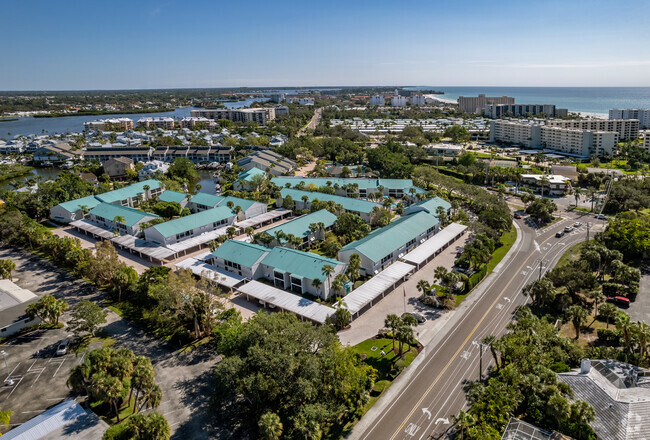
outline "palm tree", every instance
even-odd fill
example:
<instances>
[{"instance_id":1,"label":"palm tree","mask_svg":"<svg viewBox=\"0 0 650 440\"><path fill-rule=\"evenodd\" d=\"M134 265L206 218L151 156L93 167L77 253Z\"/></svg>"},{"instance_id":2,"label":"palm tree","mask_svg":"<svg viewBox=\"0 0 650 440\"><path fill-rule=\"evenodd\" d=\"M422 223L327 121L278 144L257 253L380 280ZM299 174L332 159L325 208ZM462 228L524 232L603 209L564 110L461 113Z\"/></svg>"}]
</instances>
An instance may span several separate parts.
<instances>
[{"instance_id":1,"label":"palm tree","mask_svg":"<svg viewBox=\"0 0 650 440\"><path fill-rule=\"evenodd\" d=\"M647 353L648 342L650 339L650 327L644 322L638 321L636 324L637 327L635 332L637 336L639 343L639 348L640 352L639 356L641 360L644 360Z\"/></svg>"},{"instance_id":2,"label":"palm tree","mask_svg":"<svg viewBox=\"0 0 650 440\"><path fill-rule=\"evenodd\" d=\"M571 305L567 310L567 317L571 320L576 332L576 339L579 338L582 325L586 322L588 315L587 310L582 307L578 305Z\"/></svg>"},{"instance_id":3,"label":"palm tree","mask_svg":"<svg viewBox=\"0 0 650 440\"><path fill-rule=\"evenodd\" d=\"M489 347L494 360L497 371L500 369L499 359L498 354L499 340L493 335L488 335L481 340L481 343Z\"/></svg>"},{"instance_id":4,"label":"palm tree","mask_svg":"<svg viewBox=\"0 0 650 440\"><path fill-rule=\"evenodd\" d=\"M122 382L117 377L105 376L101 376L96 382L96 391L98 396L103 400L109 403L115 410L117 422L120 422L118 402L119 398L122 396L123 386Z\"/></svg>"},{"instance_id":5,"label":"palm tree","mask_svg":"<svg viewBox=\"0 0 650 440\"><path fill-rule=\"evenodd\" d=\"M280 247L282 244L282 240L286 239L287 237L287 235L282 230L278 230L274 232L275 239Z\"/></svg>"},{"instance_id":6,"label":"palm tree","mask_svg":"<svg viewBox=\"0 0 650 440\"><path fill-rule=\"evenodd\" d=\"M421 279L417 284L417 290L423 293L424 294L428 291L430 290L430 286L429 282L423 279Z\"/></svg>"},{"instance_id":7,"label":"palm tree","mask_svg":"<svg viewBox=\"0 0 650 440\"><path fill-rule=\"evenodd\" d=\"M631 345L631 338L634 330L633 325L628 314L620 312L616 318L616 327L622 335L625 342L626 347L627 351L631 354L632 350Z\"/></svg>"},{"instance_id":8,"label":"palm tree","mask_svg":"<svg viewBox=\"0 0 650 440\"><path fill-rule=\"evenodd\" d=\"M0 411L0 423L4 425L6 429L7 428L8 428L10 423L10 419L14 412L10 411Z\"/></svg>"},{"instance_id":9,"label":"palm tree","mask_svg":"<svg viewBox=\"0 0 650 440\"><path fill-rule=\"evenodd\" d=\"M279 416L275 413L270 411L263 414L260 418L258 422L258 428L260 434L264 440L278 440L282 434L283 430L283 424L282 424Z\"/></svg>"},{"instance_id":10,"label":"palm tree","mask_svg":"<svg viewBox=\"0 0 650 440\"><path fill-rule=\"evenodd\" d=\"M357 281L360 277L361 259L359 255L353 252L350 257L346 273L348 277L353 283Z\"/></svg>"},{"instance_id":11,"label":"palm tree","mask_svg":"<svg viewBox=\"0 0 650 440\"><path fill-rule=\"evenodd\" d=\"M595 211L594 210L594 204L597 191L596 188L590 187L587 190L587 195L588 195L591 202L591 212Z\"/></svg>"},{"instance_id":12,"label":"palm tree","mask_svg":"<svg viewBox=\"0 0 650 440\"><path fill-rule=\"evenodd\" d=\"M438 279L439 284L443 284L444 281L447 276L448 272L448 271L444 266L439 266L435 268L434 273L434 277L437 281Z\"/></svg>"},{"instance_id":13,"label":"palm tree","mask_svg":"<svg viewBox=\"0 0 650 440\"><path fill-rule=\"evenodd\" d=\"M546 175L543 175L541 179L540 178L541 191L541 195L543 198L544 194L544 187L546 186L550 186L550 181Z\"/></svg>"},{"instance_id":14,"label":"palm tree","mask_svg":"<svg viewBox=\"0 0 650 440\"><path fill-rule=\"evenodd\" d=\"M347 307L347 304L341 299L343 298L338 298L337 302L335 306L336 310L334 314L334 322L337 329L340 330L346 327L350 322L352 317L350 312Z\"/></svg>"},{"instance_id":15,"label":"palm tree","mask_svg":"<svg viewBox=\"0 0 650 440\"><path fill-rule=\"evenodd\" d=\"M344 274L342 273L337 275L334 279L332 283L332 289L336 292L334 293L338 295L344 288L345 283L349 281L348 277Z\"/></svg>"},{"instance_id":16,"label":"palm tree","mask_svg":"<svg viewBox=\"0 0 650 440\"><path fill-rule=\"evenodd\" d=\"M251 241L253 241L254 231L255 231L254 228L249 226L244 229L244 231L247 235Z\"/></svg>"},{"instance_id":17,"label":"palm tree","mask_svg":"<svg viewBox=\"0 0 650 440\"><path fill-rule=\"evenodd\" d=\"M236 228L232 226L229 226L226 230L226 235L229 237L227 238L232 238L236 233Z\"/></svg>"},{"instance_id":18,"label":"palm tree","mask_svg":"<svg viewBox=\"0 0 650 440\"><path fill-rule=\"evenodd\" d=\"M606 320L607 325L606 327L608 330L610 322L612 318L616 317L618 310L613 304L609 303L602 303L599 308L599 315Z\"/></svg>"},{"instance_id":19,"label":"palm tree","mask_svg":"<svg viewBox=\"0 0 650 440\"><path fill-rule=\"evenodd\" d=\"M587 295L589 298L593 299L594 303L594 317L598 317L598 307L600 302L605 300L605 296L602 294L600 290L596 289L595 289L588 292Z\"/></svg>"},{"instance_id":20,"label":"palm tree","mask_svg":"<svg viewBox=\"0 0 650 440\"><path fill-rule=\"evenodd\" d=\"M118 215L113 218L113 222L116 224L120 223L121 224L125 224L126 221L124 217L119 215Z\"/></svg>"},{"instance_id":21,"label":"palm tree","mask_svg":"<svg viewBox=\"0 0 650 440\"><path fill-rule=\"evenodd\" d=\"M398 328L402 320L395 314L389 314L385 319L384 325L391 331L392 342L392 346L393 352L395 349L395 344L397 328Z\"/></svg>"},{"instance_id":22,"label":"palm tree","mask_svg":"<svg viewBox=\"0 0 650 440\"><path fill-rule=\"evenodd\" d=\"M575 205L577 209L581 197L583 193L582 189L580 187L576 187L573 189L575 200Z\"/></svg>"},{"instance_id":23,"label":"palm tree","mask_svg":"<svg viewBox=\"0 0 650 440\"><path fill-rule=\"evenodd\" d=\"M297 250L303 243L303 239L292 234L288 234L287 237L287 243L292 247Z\"/></svg>"},{"instance_id":24,"label":"palm tree","mask_svg":"<svg viewBox=\"0 0 650 440\"><path fill-rule=\"evenodd\" d=\"M322 273L326 278L326 283L329 283L331 275L335 270L334 266L327 264L322 267ZM330 282L330 289L332 287Z\"/></svg>"},{"instance_id":25,"label":"palm tree","mask_svg":"<svg viewBox=\"0 0 650 440\"><path fill-rule=\"evenodd\" d=\"M320 288L322 285L323 284L321 280L317 278L316 278L312 280L312 286L316 289L317 293L317 294L320 298Z\"/></svg>"},{"instance_id":26,"label":"palm tree","mask_svg":"<svg viewBox=\"0 0 650 440\"><path fill-rule=\"evenodd\" d=\"M456 415L452 416L454 426L456 427L456 434L460 436L459 439L463 440L467 432L471 427L475 425L476 421L474 417L468 413L461 410L457 417Z\"/></svg>"},{"instance_id":27,"label":"palm tree","mask_svg":"<svg viewBox=\"0 0 650 440\"><path fill-rule=\"evenodd\" d=\"M12 271L16 269L16 265L14 261L10 260L0 260L0 278L4 279L9 278L11 282L12 280Z\"/></svg>"}]
</instances>

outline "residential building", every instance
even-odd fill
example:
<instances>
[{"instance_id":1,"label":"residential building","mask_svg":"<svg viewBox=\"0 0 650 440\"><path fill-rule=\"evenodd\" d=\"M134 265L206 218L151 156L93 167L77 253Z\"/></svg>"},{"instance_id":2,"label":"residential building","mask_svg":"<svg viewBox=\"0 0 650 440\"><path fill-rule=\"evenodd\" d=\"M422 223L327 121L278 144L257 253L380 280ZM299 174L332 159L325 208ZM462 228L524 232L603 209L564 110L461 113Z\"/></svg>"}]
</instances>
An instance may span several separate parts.
<instances>
[{"instance_id":1,"label":"residential building","mask_svg":"<svg viewBox=\"0 0 650 440\"><path fill-rule=\"evenodd\" d=\"M366 198L372 193L381 192L385 196L389 196L399 200L406 195L413 198L419 193L424 193L424 190L413 185L413 181L409 179L360 178L349 178L321 177L317 178L297 177L276 177L271 179L271 182L281 188L288 187L299 189L317 190L321 186L331 186L335 189L335 194L347 197L353 197Z\"/></svg>"},{"instance_id":2,"label":"residential building","mask_svg":"<svg viewBox=\"0 0 650 440\"><path fill-rule=\"evenodd\" d=\"M425 97L422 95L411 95L410 97L410 101L411 105L418 106L424 106L426 103Z\"/></svg>"},{"instance_id":3,"label":"residential building","mask_svg":"<svg viewBox=\"0 0 650 440\"><path fill-rule=\"evenodd\" d=\"M582 359L580 369L556 375L560 382L569 386L573 390L573 399L586 401L594 409L595 418L590 424L598 439L638 440L646 438L650 432L650 418L646 415L650 414L650 370L614 360L606 359L594 360Z\"/></svg>"},{"instance_id":4,"label":"residential building","mask_svg":"<svg viewBox=\"0 0 650 440\"><path fill-rule=\"evenodd\" d=\"M38 301L38 296L26 289L20 287L11 281L3 278L0 282L0 337L5 338L17 333L26 327L37 324L41 321L37 316L33 319L26 314L26 310L29 305Z\"/></svg>"},{"instance_id":5,"label":"residential building","mask_svg":"<svg viewBox=\"0 0 650 440\"><path fill-rule=\"evenodd\" d=\"M137 127L143 127L147 129L160 128L166 130L172 130L176 128L176 122L173 118L169 117L146 117L140 118L137 122Z\"/></svg>"},{"instance_id":6,"label":"residential building","mask_svg":"<svg viewBox=\"0 0 650 440\"><path fill-rule=\"evenodd\" d=\"M291 235L301 239L302 243L299 247L309 246L312 242L323 240L325 236L325 232L331 229L338 217L325 209L324 209L307 214L294 219L275 227L265 230L266 233L274 237L274 241L268 245L272 247L282 245L283 243L278 242L276 234L281 232L287 237ZM312 225L322 225L322 229L318 229L312 230Z\"/></svg>"},{"instance_id":7,"label":"residential building","mask_svg":"<svg viewBox=\"0 0 650 440\"><path fill-rule=\"evenodd\" d=\"M242 209L238 214L239 221L251 218L267 212L267 205L256 201L229 196L220 196L199 192L191 197L188 207L192 212L199 212L219 207L227 207L234 211L238 206Z\"/></svg>"},{"instance_id":8,"label":"residential building","mask_svg":"<svg viewBox=\"0 0 650 440\"><path fill-rule=\"evenodd\" d=\"M248 171L252 168L257 168L263 171L267 172L276 176L285 175L291 172L296 166L296 162L285 157L268 149L263 149L256 151L237 161L238 167Z\"/></svg>"},{"instance_id":9,"label":"residential building","mask_svg":"<svg viewBox=\"0 0 650 440\"><path fill-rule=\"evenodd\" d=\"M619 140L634 140L638 138L640 125L638 119L572 119L570 120L550 120L545 123L550 126L556 126L566 128L595 131L617 132Z\"/></svg>"},{"instance_id":10,"label":"residential building","mask_svg":"<svg viewBox=\"0 0 650 440\"><path fill-rule=\"evenodd\" d=\"M383 95L375 95L370 98L370 105L373 106L384 106L385 104L385 99Z\"/></svg>"},{"instance_id":11,"label":"residential building","mask_svg":"<svg viewBox=\"0 0 650 440\"><path fill-rule=\"evenodd\" d=\"M102 203L99 199L94 196L88 196L79 199L73 200L56 205L50 209L50 217L51 219L60 223L69 223L83 218L85 213L87 213L91 209Z\"/></svg>"},{"instance_id":12,"label":"residential building","mask_svg":"<svg viewBox=\"0 0 650 440\"><path fill-rule=\"evenodd\" d=\"M391 105L397 107L401 107L406 106L407 101L406 97L400 95L397 89L396 89L394 93L394 95L391 99Z\"/></svg>"},{"instance_id":13,"label":"residential building","mask_svg":"<svg viewBox=\"0 0 650 440\"><path fill-rule=\"evenodd\" d=\"M504 120L498 120L494 121L490 121L490 142L501 142L523 146L527 148L539 148L541 141L541 126L533 123L526 123Z\"/></svg>"},{"instance_id":14,"label":"residential building","mask_svg":"<svg viewBox=\"0 0 650 440\"><path fill-rule=\"evenodd\" d=\"M172 162L178 158L185 158L195 163L215 162L226 163L230 161L233 147L224 147L219 145L217 146L175 146L159 147L151 154L154 160L165 162Z\"/></svg>"},{"instance_id":15,"label":"residential building","mask_svg":"<svg viewBox=\"0 0 650 440\"><path fill-rule=\"evenodd\" d=\"M483 110L483 115L495 119L506 117L522 117L542 115L549 117L560 117L568 115L568 109L556 109L555 105L516 104L487 104Z\"/></svg>"},{"instance_id":16,"label":"residential building","mask_svg":"<svg viewBox=\"0 0 650 440\"><path fill-rule=\"evenodd\" d=\"M166 190L158 196L158 200L162 202L174 202L180 204L183 209L188 205L190 196L191 195L180 192L170 190Z\"/></svg>"},{"instance_id":17,"label":"residential building","mask_svg":"<svg viewBox=\"0 0 650 440\"><path fill-rule=\"evenodd\" d=\"M84 159L83 151L79 150L74 152L69 144L62 142L57 142L49 144L45 144L36 149L33 154L33 158L34 162L58 162L79 159Z\"/></svg>"},{"instance_id":18,"label":"residential building","mask_svg":"<svg viewBox=\"0 0 650 440\"><path fill-rule=\"evenodd\" d=\"M298 102L300 105L307 106L313 106L314 104L314 98L312 97L306 97L304 98L299 98Z\"/></svg>"},{"instance_id":19,"label":"residential building","mask_svg":"<svg viewBox=\"0 0 650 440\"><path fill-rule=\"evenodd\" d=\"M260 265L261 261L269 254L270 249L263 246L242 241L227 240L213 252L207 261L214 266L235 274L245 277L251 280L258 279L263 277L262 269Z\"/></svg>"},{"instance_id":20,"label":"residential building","mask_svg":"<svg viewBox=\"0 0 650 440\"><path fill-rule=\"evenodd\" d=\"M533 174L521 174L521 185L535 190L541 192L545 195L564 195L571 187L571 179L565 176L552 174L551 175ZM548 182L543 182L545 178Z\"/></svg>"},{"instance_id":21,"label":"residential building","mask_svg":"<svg viewBox=\"0 0 650 440\"><path fill-rule=\"evenodd\" d=\"M284 93L274 93L269 95L270 101L276 103L280 103L284 101L286 97L286 94Z\"/></svg>"},{"instance_id":22,"label":"residential building","mask_svg":"<svg viewBox=\"0 0 650 440\"><path fill-rule=\"evenodd\" d=\"M326 299L333 295L331 284L336 276L345 272L347 265L340 261L309 252L305 252L285 247L276 246L261 260L262 276L273 283L275 287L301 294L306 293ZM322 272L325 265L333 266L334 270L328 277ZM316 278L321 284L316 288L313 283ZM346 291L337 293L344 295Z\"/></svg>"},{"instance_id":23,"label":"residential building","mask_svg":"<svg viewBox=\"0 0 650 440\"><path fill-rule=\"evenodd\" d=\"M202 117L186 117L180 120L180 124L181 128L185 128L192 129L199 124L206 129L210 129L215 128L217 124L214 120Z\"/></svg>"},{"instance_id":24,"label":"residential building","mask_svg":"<svg viewBox=\"0 0 650 440\"><path fill-rule=\"evenodd\" d=\"M648 131L646 131L646 132L643 139L643 147L650 155L650 132Z\"/></svg>"},{"instance_id":25,"label":"residential building","mask_svg":"<svg viewBox=\"0 0 650 440\"><path fill-rule=\"evenodd\" d=\"M372 210L376 207L380 207L381 205L369 201L316 192L312 192L283 188L281 191L281 197L276 200L277 206L282 206L284 199L290 196L296 209L311 209L311 205L314 200L318 200L322 202L331 202L341 206L344 211L353 213L359 215L365 222L369 223Z\"/></svg>"},{"instance_id":26,"label":"residential building","mask_svg":"<svg viewBox=\"0 0 650 440\"><path fill-rule=\"evenodd\" d=\"M103 164L112 159L123 158L127 158L134 162L145 162L151 160L152 150L150 147L135 147L131 148L115 147L87 147L84 153L84 159L87 161L97 160Z\"/></svg>"},{"instance_id":27,"label":"residential building","mask_svg":"<svg viewBox=\"0 0 650 440\"><path fill-rule=\"evenodd\" d=\"M290 111L288 106L284 105L278 105L274 106L276 116L285 116L290 114Z\"/></svg>"},{"instance_id":28,"label":"residential building","mask_svg":"<svg viewBox=\"0 0 650 440\"><path fill-rule=\"evenodd\" d=\"M449 144L443 143L437 143L433 144L425 145L424 148L435 155L444 156L457 156L463 153L464 149L462 145Z\"/></svg>"},{"instance_id":29,"label":"residential building","mask_svg":"<svg viewBox=\"0 0 650 440\"><path fill-rule=\"evenodd\" d=\"M236 217L232 210L226 207L218 207L175 219L149 227L144 231L146 240L158 245L168 245L199 236L204 233L233 224Z\"/></svg>"},{"instance_id":30,"label":"residential building","mask_svg":"<svg viewBox=\"0 0 650 440\"><path fill-rule=\"evenodd\" d=\"M93 121L84 122L84 129L87 130L116 131L123 131L132 130L134 127L133 120L129 118L112 118L108 119L101 119Z\"/></svg>"},{"instance_id":31,"label":"residential building","mask_svg":"<svg viewBox=\"0 0 650 440\"><path fill-rule=\"evenodd\" d=\"M369 276L374 275L401 258L405 254L435 234L440 230L440 221L436 216L423 211L403 216L395 220L385 227L377 229L364 238L350 243L342 248L338 254L338 259L348 263L352 254L358 254L361 258L362 274Z\"/></svg>"},{"instance_id":32,"label":"residential building","mask_svg":"<svg viewBox=\"0 0 650 440\"><path fill-rule=\"evenodd\" d=\"M445 200L439 197L434 197L432 198L423 200L410 206L406 207L404 211L404 215L409 215L418 212L425 212L431 215L436 216L438 215L438 208L442 208L447 215L451 215L451 204Z\"/></svg>"},{"instance_id":33,"label":"residential building","mask_svg":"<svg viewBox=\"0 0 650 440\"><path fill-rule=\"evenodd\" d=\"M251 186L252 179L256 176L264 176L266 179L266 174L263 170L254 167L242 172L238 175L238 179L233 183L233 189L236 191L253 191L256 189Z\"/></svg>"},{"instance_id":34,"label":"residential building","mask_svg":"<svg viewBox=\"0 0 650 440\"><path fill-rule=\"evenodd\" d=\"M126 176L127 170L135 171L134 163L133 160L127 157L118 157L109 159L103 163L103 168L106 173L112 178L118 178Z\"/></svg>"},{"instance_id":35,"label":"residential building","mask_svg":"<svg viewBox=\"0 0 650 440\"><path fill-rule=\"evenodd\" d=\"M141 211L131 207L108 203L101 203L89 211L89 220L93 223L101 227L118 233L121 235L129 234L127 235L140 236L142 231L140 225L145 224L150 221L159 217L158 215Z\"/></svg>"},{"instance_id":36,"label":"residential building","mask_svg":"<svg viewBox=\"0 0 650 440\"><path fill-rule=\"evenodd\" d=\"M501 440L572 440L571 438L558 432L545 430L517 418L511 417L501 438Z\"/></svg>"},{"instance_id":37,"label":"residential building","mask_svg":"<svg viewBox=\"0 0 650 440\"><path fill-rule=\"evenodd\" d=\"M650 109L610 109L609 112L609 120L624 119L635 119L639 120L639 124L640 128L650 129Z\"/></svg>"},{"instance_id":38,"label":"residential building","mask_svg":"<svg viewBox=\"0 0 650 440\"><path fill-rule=\"evenodd\" d=\"M479 94L478 97L466 97L460 96L458 99L458 105L460 110L466 113L477 114L481 114L486 105L491 104L515 104L515 98L504 95L500 97L486 97L485 94Z\"/></svg>"},{"instance_id":39,"label":"residential building","mask_svg":"<svg viewBox=\"0 0 650 440\"><path fill-rule=\"evenodd\" d=\"M145 167L138 171L139 178L145 178L153 176L158 173L165 174L168 170L171 164L158 160L153 160L142 163Z\"/></svg>"},{"instance_id":40,"label":"residential building","mask_svg":"<svg viewBox=\"0 0 650 440\"><path fill-rule=\"evenodd\" d=\"M616 149L618 137L617 132L590 131L586 130L564 128L552 126L541 126L541 146L546 149L562 152L575 157L588 158L592 156L604 157L609 156L613 156Z\"/></svg>"},{"instance_id":41,"label":"residential building","mask_svg":"<svg viewBox=\"0 0 650 440\"><path fill-rule=\"evenodd\" d=\"M215 120L222 119L226 119L235 122L249 123L254 122L264 126L269 121L275 119L275 108L271 107L266 107L262 108L228 109L207 109L191 110L190 114L193 117L202 117Z\"/></svg>"}]
</instances>

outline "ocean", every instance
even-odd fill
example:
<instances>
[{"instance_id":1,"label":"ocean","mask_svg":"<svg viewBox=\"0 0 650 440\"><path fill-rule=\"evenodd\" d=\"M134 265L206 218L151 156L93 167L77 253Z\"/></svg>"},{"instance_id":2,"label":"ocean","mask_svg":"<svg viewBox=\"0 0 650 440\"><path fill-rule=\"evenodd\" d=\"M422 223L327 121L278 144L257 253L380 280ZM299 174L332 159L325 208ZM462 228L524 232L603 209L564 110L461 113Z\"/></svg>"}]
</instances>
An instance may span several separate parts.
<instances>
[{"instance_id":1,"label":"ocean","mask_svg":"<svg viewBox=\"0 0 650 440\"><path fill-rule=\"evenodd\" d=\"M619 108L650 108L650 87L453 87L431 86L420 86L416 87L406 87L407 90L433 90L445 92L436 96L443 99L456 101L459 96L476 96L481 93L490 96L498 96L507 95L515 98L515 103L522 104L554 104L558 108L566 108L571 112L589 113L607 115L610 109Z\"/></svg>"}]
</instances>

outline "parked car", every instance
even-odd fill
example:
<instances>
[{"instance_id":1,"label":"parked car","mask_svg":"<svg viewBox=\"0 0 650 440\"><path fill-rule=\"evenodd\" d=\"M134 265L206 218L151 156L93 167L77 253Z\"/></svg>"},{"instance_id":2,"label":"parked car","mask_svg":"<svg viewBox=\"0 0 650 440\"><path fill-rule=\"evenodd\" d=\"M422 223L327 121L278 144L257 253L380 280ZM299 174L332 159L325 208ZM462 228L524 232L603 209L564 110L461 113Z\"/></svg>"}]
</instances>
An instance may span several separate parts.
<instances>
[{"instance_id":1,"label":"parked car","mask_svg":"<svg viewBox=\"0 0 650 440\"><path fill-rule=\"evenodd\" d=\"M56 351L56 355L58 356L62 356L66 354L67 354L68 349L70 340L68 339L63 339L59 344Z\"/></svg>"},{"instance_id":2,"label":"parked car","mask_svg":"<svg viewBox=\"0 0 650 440\"><path fill-rule=\"evenodd\" d=\"M406 315L410 315L414 317L418 323L419 324L426 322L426 318L419 313L415 312L407 312L403 314L402 315L403 318Z\"/></svg>"},{"instance_id":3,"label":"parked car","mask_svg":"<svg viewBox=\"0 0 650 440\"><path fill-rule=\"evenodd\" d=\"M516 213L514 216L515 219L522 219L522 216L520 214Z\"/></svg>"},{"instance_id":4,"label":"parked car","mask_svg":"<svg viewBox=\"0 0 650 440\"><path fill-rule=\"evenodd\" d=\"M582 223L580 222L575 222L573 226L576 228L578 228L582 226Z\"/></svg>"},{"instance_id":5,"label":"parked car","mask_svg":"<svg viewBox=\"0 0 650 440\"><path fill-rule=\"evenodd\" d=\"M566 233L562 230L560 231L559 231L554 235L558 238L563 237L563 235Z\"/></svg>"},{"instance_id":6,"label":"parked car","mask_svg":"<svg viewBox=\"0 0 650 440\"><path fill-rule=\"evenodd\" d=\"M564 232L567 233L572 232L574 228L571 226L567 226L564 228Z\"/></svg>"},{"instance_id":7,"label":"parked car","mask_svg":"<svg viewBox=\"0 0 650 440\"><path fill-rule=\"evenodd\" d=\"M606 301L614 304L620 307L627 308L629 308L630 304L630 300L627 298L619 296L616 296L612 297L608 297Z\"/></svg>"},{"instance_id":8,"label":"parked car","mask_svg":"<svg viewBox=\"0 0 650 440\"><path fill-rule=\"evenodd\" d=\"M601 214L597 214L596 213L595 218L604 220L608 218L605 215Z\"/></svg>"}]
</instances>

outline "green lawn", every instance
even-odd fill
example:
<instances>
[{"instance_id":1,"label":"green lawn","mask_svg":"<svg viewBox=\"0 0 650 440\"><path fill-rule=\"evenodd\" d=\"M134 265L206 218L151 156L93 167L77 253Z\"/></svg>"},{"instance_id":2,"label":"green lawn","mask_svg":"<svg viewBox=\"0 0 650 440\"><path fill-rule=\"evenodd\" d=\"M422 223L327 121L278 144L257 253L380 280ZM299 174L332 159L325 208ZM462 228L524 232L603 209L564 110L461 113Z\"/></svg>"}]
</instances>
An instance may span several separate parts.
<instances>
[{"instance_id":1,"label":"green lawn","mask_svg":"<svg viewBox=\"0 0 650 440\"><path fill-rule=\"evenodd\" d=\"M515 227L513 226L510 231L506 232L501 236L500 241L502 245L494 251L492 255L492 259L488 263L487 269L488 275L504 257L511 248L516 240L517 234Z\"/></svg>"},{"instance_id":2,"label":"green lawn","mask_svg":"<svg viewBox=\"0 0 650 440\"><path fill-rule=\"evenodd\" d=\"M357 353L366 355L365 362L375 368L378 372L378 381L389 380L389 374L394 364L399 358L392 350L393 343L391 339L385 338L383 339L368 339L352 347ZM417 350L412 348L406 354L404 360L407 367L417 355ZM383 356L380 354L383 350L387 354ZM398 348L398 343L396 342L396 349ZM371 349L376 346L376 350Z\"/></svg>"},{"instance_id":3,"label":"green lawn","mask_svg":"<svg viewBox=\"0 0 650 440\"><path fill-rule=\"evenodd\" d=\"M568 248L562 256L556 265L556 267L560 267L566 264L570 261L579 259L581 252L582 248L586 245L586 242L580 242Z\"/></svg>"}]
</instances>

